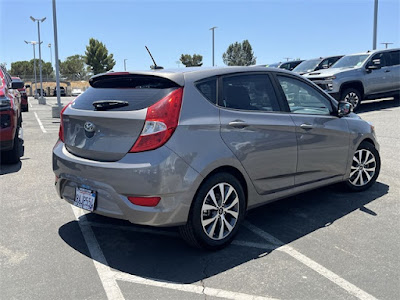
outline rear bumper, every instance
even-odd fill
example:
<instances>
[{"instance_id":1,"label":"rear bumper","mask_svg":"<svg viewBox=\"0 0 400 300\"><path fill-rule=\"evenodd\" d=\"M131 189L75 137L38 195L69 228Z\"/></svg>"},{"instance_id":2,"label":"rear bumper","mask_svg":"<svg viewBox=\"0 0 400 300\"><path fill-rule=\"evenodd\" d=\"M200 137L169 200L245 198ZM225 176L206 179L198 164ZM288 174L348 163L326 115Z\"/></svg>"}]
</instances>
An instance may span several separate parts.
<instances>
[{"instance_id":1,"label":"rear bumper","mask_svg":"<svg viewBox=\"0 0 400 300\"><path fill-rule=\"evenodd\" d=\"M7 151L12 149L14 145L14 140L8 140L6 141L0 141L0 151Z\"/></svg>"},{"instance_id":2,"label":"rear bumper","mask_svg":"<svg viewBox=\"0 0 400 300\"><path fill-rule=\"evenodd\" d=\"M56 183L56 189L60 197L72 204L75 199L75 187L84 187L97 191L97 196L94 213L129 221L136 224L156 226L174 226L186 223L193 197L201 180L201 176L172 151L165 146L155 150L139 153L128 153L122 160L115 162L99 162L77 157L67 151L63 143L58 143L53 150L53 170L58 179ZM135 205L128 200L127 196L156 196L161 197L160 203L154 207L146 207Z\"/></svg>"}]
</instances>

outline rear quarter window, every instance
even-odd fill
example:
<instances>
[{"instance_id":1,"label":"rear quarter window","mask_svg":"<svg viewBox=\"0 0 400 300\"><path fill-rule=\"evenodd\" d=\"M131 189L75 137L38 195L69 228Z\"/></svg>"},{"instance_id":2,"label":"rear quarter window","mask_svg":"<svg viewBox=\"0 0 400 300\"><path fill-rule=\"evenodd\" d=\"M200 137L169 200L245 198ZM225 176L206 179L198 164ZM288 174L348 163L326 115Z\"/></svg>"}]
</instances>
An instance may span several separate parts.
<instances>
[{"instance_id":1,"label":"rear quarter window","mask_svg":"<svg viewBox=\"0 0 400 300\"><path fill-rule=\"evenodd\" d=\"M217 78L210 78L203 80L195 84L196 87L203 96L209 101L214 104L216 104L217 100L217 91L216 84Z\"/></svg>"}]
</instances>

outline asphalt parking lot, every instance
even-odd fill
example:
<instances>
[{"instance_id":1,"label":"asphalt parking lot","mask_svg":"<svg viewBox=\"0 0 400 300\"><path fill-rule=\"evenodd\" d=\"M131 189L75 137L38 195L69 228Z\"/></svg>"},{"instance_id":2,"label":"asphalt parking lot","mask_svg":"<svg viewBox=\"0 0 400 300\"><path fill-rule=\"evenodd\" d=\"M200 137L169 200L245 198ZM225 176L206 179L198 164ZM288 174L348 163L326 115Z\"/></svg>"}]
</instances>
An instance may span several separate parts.
<instances>
[{"instance_id":1,"label":"asphalt parking lot","mask_svg":"<svg viewBox=\"0 0 400 300\"><path fill-rule=\"evenodd\" d=\"M374 124L381 147L382 167L377 183L367 192L347 194L333 186L298 195L250 211L234 243L220 252L207 252L191 248L180 238L175 228L157 229L133 225L126 222L89 214L59 199L54 188L54 178L51 162L51 150L58 137L59 119L51 118L51 105L56 99L48 98L47 105L39 105L36 99L30 98L30 111L23 114L25 155L19 165L0 165L0 229L0 299L237 299L400 299L400 217L400 163L397 156L400 151L400 107L398 101L370 101L361 107L360 117ZM61 98L65 105L69 99Z\"/></svg>"}]
</instances>

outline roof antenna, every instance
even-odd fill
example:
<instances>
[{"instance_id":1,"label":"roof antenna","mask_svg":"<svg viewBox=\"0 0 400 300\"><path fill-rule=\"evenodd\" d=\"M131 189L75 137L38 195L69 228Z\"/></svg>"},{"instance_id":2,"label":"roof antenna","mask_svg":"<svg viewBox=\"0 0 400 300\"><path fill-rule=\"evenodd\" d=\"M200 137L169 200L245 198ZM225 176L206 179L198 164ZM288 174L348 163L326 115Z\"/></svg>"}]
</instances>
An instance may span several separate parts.
<instances>
[{"instance_id":1,"label":"roof antenna","mask_svg":"<svg viewBox=\"0 0 400 300\"><path fill-rule=\"evenodd\" d=\"M161 69L165 69L161 66L158 66L155 61L150 51L146 45L145 47L149 54L154 64L155 65L151 65L150 68L154 70Z\"/></svg>"}]
</instances>

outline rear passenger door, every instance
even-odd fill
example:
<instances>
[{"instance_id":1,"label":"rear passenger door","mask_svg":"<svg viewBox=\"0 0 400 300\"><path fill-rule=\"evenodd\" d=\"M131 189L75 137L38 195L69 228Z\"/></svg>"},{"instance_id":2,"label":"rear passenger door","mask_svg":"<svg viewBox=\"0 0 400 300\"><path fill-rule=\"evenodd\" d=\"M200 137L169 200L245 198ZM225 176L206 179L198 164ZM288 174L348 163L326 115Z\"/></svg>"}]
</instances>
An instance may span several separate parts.
<instances>
[{"instance_id":1,"label":"rear passenger door","mask_svg":"<svg viewBox=\"0 0 400 300\"><path fill-rule=\"evenodd\" d=\"M297 157L297 147L295 127L290 115L282 112L282 105L278 101L269 75L265 73L248 73L220 77L219 81L218 104L220 108L221 135L223 140L242 164L252 181L259 194L266 194L283 189L289 188L294 185L294 175L296 171Z\"/></svg>"},{"instance_id":2,"label":"rear passenger door","mask_svg":"<svg viewBox=\"0 0 400 300\"><path fill-rule=\"evenodd\" d=\"M277 81L281 88L281 95L287 102L290 113L289 114L295 123L298 148L298 159L295 180L295 185L300 185L345 175L346 170L350 136L348 126L345 119L332 115L333 110L331 102L324 93L305 81L296 77L282 74L277 76Z\"/></svg>"}]
</instances>

